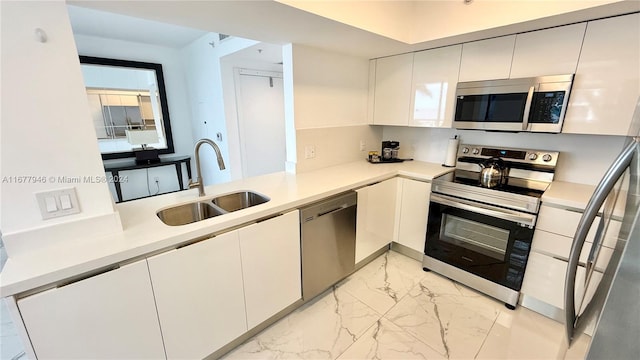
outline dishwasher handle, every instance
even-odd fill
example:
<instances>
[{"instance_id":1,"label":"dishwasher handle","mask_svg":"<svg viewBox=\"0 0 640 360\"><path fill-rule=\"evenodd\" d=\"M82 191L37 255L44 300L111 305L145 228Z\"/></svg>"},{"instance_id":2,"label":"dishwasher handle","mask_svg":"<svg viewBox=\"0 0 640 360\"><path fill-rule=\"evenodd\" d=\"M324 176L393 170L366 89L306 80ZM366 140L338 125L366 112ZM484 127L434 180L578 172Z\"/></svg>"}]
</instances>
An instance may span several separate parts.
<instances>
[{"instance_id":1,"label":"dishwasher handle","mask_svg":"<svg viewBox=\"0 0 640 360\"><path fill-rule=\"evenodd\" d=\"M348 207L350 205L346 203L342 205L333 209L319 213L315 216L317 217L321 217L344 209Z\"/></svg>"},{"instance_id":2,"label":"dishwasher handle","mask_svg":"<svg viewBox=\"0 0 640 360\"><path fill-rule=\"evenodd\" d=\"M300 215L301 223L305 223L324 216L332 214L351 207L357 206L357 194L352 191L350 192L332 197L300 209Z\"/></svg>"}]
</instances>

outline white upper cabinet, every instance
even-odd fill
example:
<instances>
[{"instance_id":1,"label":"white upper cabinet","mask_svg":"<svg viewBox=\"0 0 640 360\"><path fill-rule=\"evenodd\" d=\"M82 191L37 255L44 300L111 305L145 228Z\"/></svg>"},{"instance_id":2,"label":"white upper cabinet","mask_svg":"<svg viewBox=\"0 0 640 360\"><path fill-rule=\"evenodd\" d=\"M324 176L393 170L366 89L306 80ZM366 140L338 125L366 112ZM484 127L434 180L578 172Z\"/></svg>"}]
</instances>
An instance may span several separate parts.
<instances>
[{"instance_id":1,"label":"white upper cabinet","mask_svg":"<svg viewBox=\"0 0 640 360\"><path fill-rule=\"evenodd\" d=\"M575 74L587 23L576 24L519 34L516 37L515 46L511 68L510 78L531 77L545 75Z\"/></svg>"},{"instance_id":2,"label":"white upper cabinet","mask_svg":"<svg viewBox=\"0 0 640 360\"><path fill-rule=\"evenodd\" d=\"M166 352L168 359L203 359L247 331L238 230L227 233L149 258L148 264L155 295L158 316L162 329Z\"/></svg>"},{"instance_id":3,"label":"white upper cabinet","mask_svg":"<svg viewBox=\"0 0 640 360\"><path fill-rule=\"evenodd\" d=\"M410 114L410 98L412 77L413 57L413 53L409 53L390 57L377 59L375 66L375 85L373 111L373 124L378 125L408 125Z\"/></svg>"},{"instance_id":4,"label":"white upper cabinet","mask_svg":"<svg viewBox=\"0 0 640 360\"><path fill-rule=\"evenodd\" d=\"M462 44L462 53L459 78L460 82L496 79L505 79L509 78L515 43L516 35L506 36Z\"/></svg>"},{"instance_id":5,"label":"white upper cabinet","mask_svg":"<svg viewBox=\"0 0 640 360\"><path fill-rule=\"evenodd\" d=\"M640 93L640 14L629 15L594 21L588 23L581 54L576 73L562 132L581 134L627 135L635 106Z\"/></svg>"},{"instance_id":6,"label":"white upper cabinet","mask_svg":"<svg viewBox=\"0 0 640 360\"><path fill-rule=\"evenodd\" d=\"M413 65L411 104L412 114L409 122L409 126L434 127L442 127L451 128L453 116L455 104L455 93L458 76L462 45L455 45L415 53Z\"/></svg>"}]
</instances>

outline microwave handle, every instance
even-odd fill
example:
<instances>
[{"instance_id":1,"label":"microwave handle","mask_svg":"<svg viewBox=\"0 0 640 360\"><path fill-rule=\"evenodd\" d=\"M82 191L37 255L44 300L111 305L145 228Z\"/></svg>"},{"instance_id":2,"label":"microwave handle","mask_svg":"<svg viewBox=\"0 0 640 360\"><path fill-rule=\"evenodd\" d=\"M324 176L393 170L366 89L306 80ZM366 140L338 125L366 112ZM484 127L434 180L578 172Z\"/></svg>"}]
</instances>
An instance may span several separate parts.
<instances>
[{"instance_id":1,"label":"microwave handle","mask_svg":"<svg viewBox=\"0 0 640 360\"><path fill-rule=\"evenodd\" d=\"M537 87L533 86L532 85L529 89L526 101L523 115L522 130L524 131L528 130L529 122L529 116L532 102L534 93Z\"/></svg>"}]
</instances>

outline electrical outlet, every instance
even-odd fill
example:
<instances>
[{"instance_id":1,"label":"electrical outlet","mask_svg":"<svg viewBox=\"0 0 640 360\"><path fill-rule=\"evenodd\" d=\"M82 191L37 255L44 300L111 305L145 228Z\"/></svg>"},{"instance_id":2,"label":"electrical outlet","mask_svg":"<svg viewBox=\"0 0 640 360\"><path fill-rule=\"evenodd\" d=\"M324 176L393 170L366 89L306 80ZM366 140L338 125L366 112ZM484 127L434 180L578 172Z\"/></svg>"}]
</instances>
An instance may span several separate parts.
<instances>
[{"instance_id":1,"label":"electrical outlet","mask_svg":"<svg viewBox=\"0 0 640 360\"><path fill-rule=\"evenodd\" d=\"M307 145L306 147L305 145L305 159L310 159L315 158L316 153L315 146L311 145Z\"/></svg>"},{"instance_id":2,"label":"electrical outlet","mask_svg":"<svg viewBox=\"0 0 640 360\"><path fill-rule=\"evenodd\" d=\"M360 140L360 151L365 151L366 147L366 142L364 140Z\"/></svg>"}]
</instances>

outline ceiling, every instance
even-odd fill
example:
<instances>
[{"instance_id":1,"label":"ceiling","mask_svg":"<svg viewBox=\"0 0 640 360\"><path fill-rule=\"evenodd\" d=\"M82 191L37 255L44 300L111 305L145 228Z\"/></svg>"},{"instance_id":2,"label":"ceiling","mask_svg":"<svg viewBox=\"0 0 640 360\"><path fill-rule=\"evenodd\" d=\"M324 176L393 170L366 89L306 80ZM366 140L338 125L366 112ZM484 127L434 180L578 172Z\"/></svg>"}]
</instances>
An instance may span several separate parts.
<instances>
[{"instance_id":1,"label":"ceiling","mask_svg":"<svg viewBox=\"0 0 640 360\"><path fill-rule=\"evenodd\" d=\"M153 21L140 18L106 12L75 6L67 6L71 24L74 34L84 35L142 43L174 48L181 48L209 32L186 27L179 26L164 22Z\"/></svg>"},{"instance_id":2,"label":"ceiling","mask_svg":"<svg viewBox=\"0 0 640 360\"><path fill-rule=\"evenodd\" d=\"M473 0L468 5L462 0L396 1L300 1L296 0L228 1L138 1L66 0L71 6L70 15L75 31L89 35L108 37L174 47L181 47L207 32L223 33L274 44L296 43L368 58L378 57L555 26L575 22L632 12L640 10L640 1L634 0L583 1L565 0L559 1L537 0ZM121 15L103 18L103 11Z\"/></svg>"}]
</instances>

